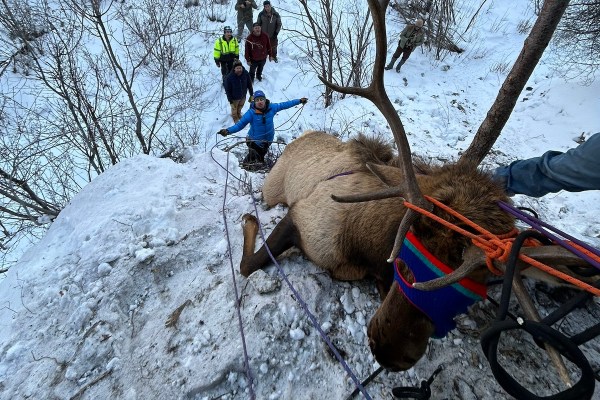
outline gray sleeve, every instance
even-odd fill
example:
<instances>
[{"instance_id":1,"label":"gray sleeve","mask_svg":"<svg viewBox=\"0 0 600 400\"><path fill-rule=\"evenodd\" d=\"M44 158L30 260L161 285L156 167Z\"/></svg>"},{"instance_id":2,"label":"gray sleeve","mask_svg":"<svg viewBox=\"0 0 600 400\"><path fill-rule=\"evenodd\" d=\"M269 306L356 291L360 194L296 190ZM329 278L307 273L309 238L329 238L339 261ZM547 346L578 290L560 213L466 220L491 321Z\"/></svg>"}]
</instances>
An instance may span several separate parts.
<instances>
[{"instance_id":1,"label":"gray sleeve","mask_svg":"<svg viewBox=\"0 0 600 400\"><path fill-rule=\"evenodd\" d=\"M600 133L596 133L585 142L576 147L564 153L556 151L549 151L538 157L516 161L507 166L497 168L494 173L497 179L503 181L509 194L523 194L534 197L540 197L546 194L564 190L574 192L589 190L600 190Z\"/></svg>"}]
</instances>

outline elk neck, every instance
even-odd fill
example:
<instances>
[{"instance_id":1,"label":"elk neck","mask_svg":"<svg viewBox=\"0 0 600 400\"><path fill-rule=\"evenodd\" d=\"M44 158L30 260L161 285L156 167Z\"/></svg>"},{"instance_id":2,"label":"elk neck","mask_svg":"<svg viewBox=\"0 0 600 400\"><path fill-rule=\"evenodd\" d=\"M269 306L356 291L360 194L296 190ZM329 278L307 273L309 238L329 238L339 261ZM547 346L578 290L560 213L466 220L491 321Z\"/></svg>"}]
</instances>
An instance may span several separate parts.
<instances>
[{"instance_id":1,"label":"elk neck","mask_svg":"<svg viewBox=\"0 0 600 400\"><path fill-rule=\"evenodd\" d=\"M394 262L394 278L398 283L400 292L417 308L425 314L433 323L435 327L433 337L438 338L446 337L447 333L456 327L454 320L455 316L466 312L469 306L485 298L487 290L486 286L471 279L465 278L457 283L437 290L427 291L415 289L409 281L400 272L400 261L403 261L412 274L413 282L425 282L440 277L453 271L453 269L447 266L425 248L412 232L408 232L399 253Z\"/></svg>"}]
</instances>

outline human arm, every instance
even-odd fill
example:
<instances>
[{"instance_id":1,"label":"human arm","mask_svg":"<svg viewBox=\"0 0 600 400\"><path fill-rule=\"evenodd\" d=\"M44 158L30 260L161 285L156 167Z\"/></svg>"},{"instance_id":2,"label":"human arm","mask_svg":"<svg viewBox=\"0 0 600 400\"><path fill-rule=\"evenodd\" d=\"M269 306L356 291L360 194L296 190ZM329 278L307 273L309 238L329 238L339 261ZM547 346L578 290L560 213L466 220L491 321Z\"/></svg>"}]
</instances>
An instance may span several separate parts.
<instances>
[{"instance_id":1,"label":"human arm","mask_svg":"<svg viewBox=\"0 0 600 400\"><path fill-rule=\"evenodd\" d=\"M257 9L258 9L258 6L254 0L251 0L251 4L252 8Z\"/></svg>"},{"instance_id":2,"label":"human arm","mask_svg":"<svg viewBox=\"0 0 600 400\"><path fill-rule=\"evenodd\" d=\"M415 48L423 44L425 39L425 35L422 27L419 32L414 39L412 44L410 45L414 48Z\"/></svg>"},{"instance_id":3,"label":"human arm","mask_svg":"<svg viewBox=\"0 0 600 400\"><path fill-rule=\"evenodd\" d=\"M220 67L220 60L222 48L221 47L221 42L220 38L215 41L213 55L215 62L218 67Z\"/></svg>"},{"instance_id":4,"label":"human arm","mask_svg":"<svg viewBox=\"0 0 600 400\"><path fill-rule=\"evenodd\" d=\"M235 124L227 129L227 130L230 134L239 132L241 130L249 123L251 122L253 110L251 109L247 111L246 111L240 120Z\"/></svg>"},{"instance_id":5,"label":"human arm","mask_svg":"<svg viewBox=\"0 0 600 400\"><path fill-rule=\"evenodd\" d=\"M564 153L556 151L548 151L541 156L523 160L514 161L510 165L498 167L494 172L494 177L505 185L505 190L510 194L523 194L534 197L540 197L548 193L553 193L562 190L577 192L587 190L600 190L600 160L598 156L600 152L600 133L596 133L578 147L571 149Z\"/></svg>"},{"instance_id":6,"label":"human arm","mask_svg":"<svg viewBox=\"0 0 600 400\"><path fill-rule=\"evenodd\" d=\"M276 12L275 13L276 20L275 27L275 31L273 37L276 39L279 33L282 28L282 24L280 14Z\"/></svg>"},{"instance_id":7,"label":"human arm","mask_svg":"<svg viewBox=\"0 0 600 400\"><path fill-rule=\"evenodd\" d=\"M245 49L244 56L249 66L250 65L252 64L251 52L253 43L249 40L246 40L245 43Z\"/></svg>"},{"instance_id":8,"label":"human arm","mask_svg":"<svg viewBox=\"0 0 600 400\"><path fill-rule=\"evenodd\" d=\"M253 94L254 92L252 80L248 78L247 91L248 89L249 98L249 102L252 102L253 98Z\"/></svg>"},{"instance_id":9,"label":"human arm","mask_svg":"<svg viewBox=\"0 0 600 400\"><path fill-rule=\"evenodd\" d=\"M279 111L287 109L297 105L301 104L301 100L299 99L293 99L295 100L285 101L287 102L277 103L271 104L271 107L275 113L279 112Z\"/></svg>"}]
</instances>

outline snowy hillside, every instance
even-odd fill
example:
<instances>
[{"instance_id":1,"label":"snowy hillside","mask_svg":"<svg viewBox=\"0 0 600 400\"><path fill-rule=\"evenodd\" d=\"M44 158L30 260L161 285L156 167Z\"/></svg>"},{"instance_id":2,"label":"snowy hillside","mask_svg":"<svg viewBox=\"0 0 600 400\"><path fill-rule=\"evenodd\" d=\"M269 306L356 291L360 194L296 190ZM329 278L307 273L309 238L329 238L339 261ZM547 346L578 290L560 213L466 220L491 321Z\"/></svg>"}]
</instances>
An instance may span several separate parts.
<instances>
[{"instance_id":1,"label":"snowy hillside","mask_svg":"<svg viewBox=\"0 0 600 400\"><path fill-rule=\"evenodd\" d=\"M302 298L301 302L273 265L245 280L238 272L242 249L241 215L257 210L266 235L287 212L281 205L269 210L261 203L262 173L247 173L237 166L244 149L237 147L229 154L223 150L237 139L214 137L209 149L189 148L183 163L140 155L121 162L88 184L60 214L44 238L26 253L0 284L0 399L248 399L254 393L257 399L345 399L355 388L353 380L331 352L302 308L303 301L360 382L378 367L367 345L366 327L380 300L372 282L336 282L294 250L280 260L282 270ZM386 71L386 87L407 129L413 152L440 160L453 159L468 146L505 76L492 70L497 63L513 62L526 36L515 29L521 19L534 17L528 0L490 3L479 17L463 53L437 62L429 52L415 51L400 72ZM566 82L542 60L489 158L485 161L487 168L519 158L539 155L548 149L563 150L576 146L574 139L600 131L600 83L581 87L577 81ZM275 119L278 135L288 142L306 129L328 129L347 138L359 132L392 135L377 109L364 99L348 98L324 110L319 101L322 88L314 75L297 73L304 56L293 44L292 0L273 5L283 17L279 63L267 63L264 81L254 86L275 102L307 96L309 104L280 113ZM365 388L372 399L390 399L392 386L417 386L442 364L446 367L432 384L433 399L505 399L510 398L495 381L478 342L479 334L495 316L495 307L486 301L459 318L458 328L441 340L431 340L425 357L406 373L383 373ZM542 219L600 248L599 192L560 193L537 199L515 196L515 203L536 209ZM559 385L535 347L528 338L511 337L505 353L518 354L510 364L511 372L545 396ZM217 84L205 96L214 99L214 109L205 115L206 129L211 133L232 125L224 92ZM600 318L598 298L562 324L570 333ZM600 341L596 339L583 350L596 372L600 366ZM192 44L199 57L210 59L215 35ZM534 299L547 308L556 303L556 293L541 286ZM403 26L389 27L389 39L394 41ZM232 3L226 24L236 26ZM217 67L206 71L220 81ZM247 379L248 373L255 378L251 387ZM594 399L600 399L600 390L597 386ZM498 299L497 288L489 293Z\"/></svg>"}]
</instances>

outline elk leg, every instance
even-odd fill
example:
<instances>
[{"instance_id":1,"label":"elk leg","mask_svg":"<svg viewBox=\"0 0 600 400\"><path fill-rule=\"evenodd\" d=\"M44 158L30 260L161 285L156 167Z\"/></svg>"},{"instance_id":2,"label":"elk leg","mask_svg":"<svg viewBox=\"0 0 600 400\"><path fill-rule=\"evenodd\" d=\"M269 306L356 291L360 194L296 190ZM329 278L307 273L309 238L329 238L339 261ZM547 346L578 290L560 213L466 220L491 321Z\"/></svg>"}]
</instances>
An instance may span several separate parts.
<instances>
[{"instance_id":1,"label":"elk leg","mask_svg":"<svg viewBox=\"0 0 600 400\"><path fill-rule=\"evenodd\" d=\"M289 215L287 215L277 224L272 232L266 240L266 246L264 245L254 254L254 250L258 228L258 220L253 216L249 214L244 214L243 219L244 245L242 259L240 263L240 273L246 277L270 263L271 259L266 247L267 245L272 255L276 258L286 250L297 244L298 232Z\"/></svg>"}]
</instances>

